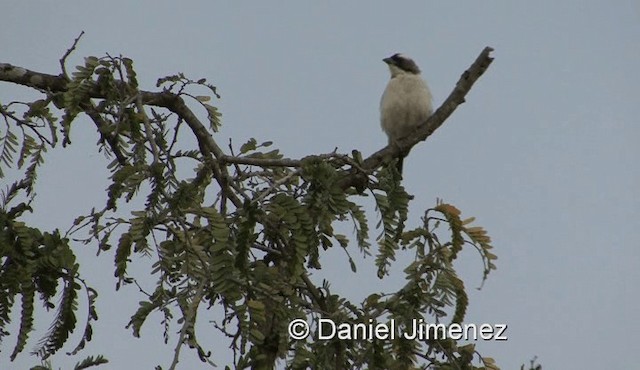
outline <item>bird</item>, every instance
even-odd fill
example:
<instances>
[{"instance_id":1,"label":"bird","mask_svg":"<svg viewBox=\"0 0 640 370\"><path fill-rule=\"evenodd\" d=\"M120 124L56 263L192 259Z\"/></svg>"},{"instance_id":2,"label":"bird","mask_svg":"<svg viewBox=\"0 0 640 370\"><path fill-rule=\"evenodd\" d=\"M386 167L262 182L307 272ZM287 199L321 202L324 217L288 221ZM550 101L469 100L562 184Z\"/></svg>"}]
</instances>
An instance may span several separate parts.
<instances>
[{"instance_id":1,"label":"bird","mask_svg":"<svg viewBox=\"0 0 640 370\"><path fill-rule=\"evenodd\" d=\"M380 100L380 121L382 129L388 137L388 144L393 145L400 139L409 135L415 130L418 125L426 121L433 111L431 93L426 83L422 77L420 68L411 58L401 53L397 53L382 60L389 66L390 78ZM398 159L397 165L398 171L402 176L403 159L409 153L403 153Z\"/></svg>"}]
</instances>

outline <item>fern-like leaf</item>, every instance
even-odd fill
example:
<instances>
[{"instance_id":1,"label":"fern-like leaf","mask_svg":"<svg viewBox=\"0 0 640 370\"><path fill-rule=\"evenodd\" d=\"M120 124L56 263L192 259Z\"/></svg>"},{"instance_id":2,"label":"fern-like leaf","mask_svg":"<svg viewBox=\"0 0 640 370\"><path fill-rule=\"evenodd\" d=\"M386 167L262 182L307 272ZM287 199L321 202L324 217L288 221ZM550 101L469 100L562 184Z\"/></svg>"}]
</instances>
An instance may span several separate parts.
<instances>
[{"instance_id":1,"label":"fern-like leaf","mask_svg":"<svg viewBox=\"0 0 640 370\"><path fill-rule=\"evenodd\" d=\"M77 322L75 312L77 309L77 290L81 288L72 278L68 278L64 287L59 308L52 324L48 332L41 340L38 349L33 352L45 359L61 348L67 340L70 334L75 328Z\"/></svg>"},{"instance_id":2,"label":"fern-like leaf","mask_svg":"<svg viewBox=\"0 0 640 370\"><path fill-rule=\"evenodd\" d=\"M23 350L28 338L29 334L33 329L34 298L35 292L33 286L24 284L22 294L22 308L19 332L17 338L17 342L10 357L11 361L14 361L17 355Z\"/></svg>"},{"instance_id":3,"label":"fern-like leaf","mask_svg":"<svg viewBox=\"0 0 640 370\"><path fill-rule=\"evenodd\" d=\"M93 356L89 356L84 359L84 360L80 362L75 365L74 370L83 370L88 368L91 367L97 366L108 363L108 360L101 355L99 355L94 358Z\"/></svg>"}]
</instances>

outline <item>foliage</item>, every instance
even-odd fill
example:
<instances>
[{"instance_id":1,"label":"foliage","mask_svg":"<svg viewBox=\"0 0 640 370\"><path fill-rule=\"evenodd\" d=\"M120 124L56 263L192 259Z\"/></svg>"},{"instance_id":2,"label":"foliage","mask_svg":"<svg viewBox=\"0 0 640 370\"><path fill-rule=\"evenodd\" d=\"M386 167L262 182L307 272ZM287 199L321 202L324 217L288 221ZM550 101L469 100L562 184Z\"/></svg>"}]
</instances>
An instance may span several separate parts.
<instances>
[{"instance_id":1,"label":"foliage","mask_svg":"<svg viewBox=\"0 0 640 370\"><path fill-rule=\"evenodd\" d=\"M484 278L495 268L490 239L483 228L470 225L474 218L462 219L459 209L441 201L425 212L420 226L405 231L412 196L407 193L394 166L379 165L368 169L357 151L351 156L335 153L313 155L297 160L287 159L270 143L252 139L226 154L214 140L222 117L209 96L192 93L200 88L219 98L216 88L204 79L192 80L181 74L159 78L155 94L140 90L131 58L106 56L101 58L90 57L69 77L64 69L60 89L43 90L44 98L30 103L7 103L0 108L5 121L0 133L0 168L24 169L23 176L4 191L0 218L0 286L0 340L9 334L5 329L18 296L21 304L20 326L12 359L23 350L33 326L35 293L48 309L56 308L52 297L60 297L54 322L35 353L43 359L60 350L76 327L79 295L84 290L88 304L82 341L71 353L78 352L92 336L91 322L98 319L97 292L83 282L73 250L80 243L97 246L99 254L112 252L117 289L130 284L145 285L131 272L137 256L152 257L156 285L145 296L128 324L136 338L152 313L161 313L165 342L176 342L175 368L183 345L194 349L203 362L212 362L211 353L199 343L197 333L206 324L197 317L205 307L223 307L224 317L212 325L230 339L235 368L270 369L280 360L289 368L471 369L475 368L498 369L491 358L479 356L473 345L460 345L451 339L400 340L320 340L313 334L305 340L294 340L286 334L289 321L303 317L316 325L320 317L343 323L386 322L392 319L404 330L413 318L431 322L463 323L468 304L464 285L453 265L463 247L474 246L483 260ZM43 232L18 220L29 210L37 175L47 148L71 144L70 131L83 114L97 126L98 150L112 157L106 203L77 218L67 234ZM406 283L399 291L371 293L362 303L332 293L329 280L316 287L310 276L321 267L322 254L330 248L342 248L356 273L354 254L374 255L379 279L385 279L399 252L415 255L412 263L404 269ZM374 204L380 233L372 247L366 206ZM125 217L119 209L120 205L144 198L144 206ZM104 363L104 357L88 358L75 367L79 369ZM345 178L356 175L366 179L358 187L345 186ZM203 125L188 105L201 107L209 125ZM183 147L186 138L196 138L198 149ZM352 237L338 232L347 224L354 226ZM169 335L176 324L179 328L178 339ZM193 170L193 177L184 176L186 166ZM27 107L20 119L17 107ZM28 200L12 207L20 196Z\"/></svg>"},{"instance_id":2,"label":"foliage","mask_svg":"<svg viewBox=\"0 0 640 370\"><path fill-rule=\"evenodd\" d=\"M534 357L531 361L530 359L530 363L528 367L530 369L526 369L524 363L521 367L521 370L542 370L542 366L540 364L536 364L537 357Z\"/></svg>"}]
</instances>

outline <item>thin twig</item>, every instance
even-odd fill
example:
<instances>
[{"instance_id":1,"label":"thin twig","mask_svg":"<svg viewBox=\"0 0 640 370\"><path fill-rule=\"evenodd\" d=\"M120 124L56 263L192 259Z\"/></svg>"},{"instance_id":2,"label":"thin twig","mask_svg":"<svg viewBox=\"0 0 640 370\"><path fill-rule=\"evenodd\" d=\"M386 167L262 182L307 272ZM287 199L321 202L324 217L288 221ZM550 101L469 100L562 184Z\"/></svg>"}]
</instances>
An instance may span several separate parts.
<instances>
[{"instance_id":1,"label":"thin twig","mask_svg":"<svg viewBox=\"0 0 640 370\"><path fill-rule=\"evenodd\" d=\"M59 61L61 66L63 76L68 79L69 78L66 69L66 60L71 53L75 50L80 39L84 34L83 30L79 35L74 41L71 47L67 50L63 56Z\"/></svg>"},{"instance_id":2,"label":"thin twig","mask_svg":"<svg viewBox=\"0 0 640 370\"><path fill-rule=\"evenodd\" d=\"M261 193L258 197L254 198L252 202L255 204L258 204L264 199L272 192L274 191L280 186L284 184L289 181L292 177L299 175L302 171L299 169L295 171L293 171L282 178L276 181L272 186Z\"/></svg>"},{"instance_id":3,"label":"thin twig","mask_svg":"<svg viewBox=\"0 0 640 370\"><path fill-rule=\"evenodd\" d=\"M141 96L138 94L135 99L138 112L141 116L145 127L145 132L146 138L149 142L151 146L153 157L153 164L160 163L160 158L159 151L157 145L153 136L153 130L148 117L144 109L144 106L142 102Z\"/></svg>"}]
</instances>

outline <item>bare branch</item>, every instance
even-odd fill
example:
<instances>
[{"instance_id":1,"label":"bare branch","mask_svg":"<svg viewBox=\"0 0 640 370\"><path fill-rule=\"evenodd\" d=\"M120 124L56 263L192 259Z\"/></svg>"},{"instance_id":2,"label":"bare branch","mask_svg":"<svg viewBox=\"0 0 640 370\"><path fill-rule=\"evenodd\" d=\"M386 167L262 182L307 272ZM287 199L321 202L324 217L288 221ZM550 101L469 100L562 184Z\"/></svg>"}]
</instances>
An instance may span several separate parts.
<instances>
[{"instance_id":1,"label":"bare branch","mask_svg":"<svg viewBox=\"0 0 640 370\"><path fill-rule=\"evenodd\" d=\"M311 155L298 159L283 158L279 159L271 158L242 157L225 155L221 158L224 163L235 164L240 164L263 167L301 167L304 160L314 158L323 160L330 159L337 159L343 163L352 165L353 166L358 166L351 158L346 155L333 152L324 154Z\"/></svg>"},{"instance_id":2,"label":"bare branch","mask_svg":"<svg viewBox=\"0 0 640 370\"><path fill-rule=\"evenodd\" d=\"M160 156L159 151L157 145L153 136L153 132L150 121L144 109L140 95L138 95L135 100L136 100L136 105L138 112L141 116L145 127L145 132L146 138L149 142L152 149L153 159L154 157L153 163L155 164L160 162Z\"/></svg>"},{"instance_id":3,"label":"bare branch","mask_svg":"<svg viewBox=\"0 0 640 370\"><path fill-rule=\"evenodd\" d=\"M487 69L494 59L489 55L494 49L486 46L473 63L461 76L453 90L440 107L423 123L419 125L413 133L399 140L396 145L390 145L369 156L363 163L364 170L372 170L400 155L407 152L418 143L425 140L432 135L457 108L461 104L465 102L465 97L473 85ZM364 181L364 174L356 172L352 170L340 181L340 188L345 189L360 184Z\"/></svg>"},{"instance_id":4,"label":"bare branch","mask_svg":"<svg viewBox=\"0 0 640 370\"><path fill-rule=\"evenodd\" d=\"M233 156L225 155L222 159L224 163L235 164L241 164L254 166L267 167L301 167L301 161L293 159L285 158L280 159L268 158L237 157Z\"/></svg>"},{"instance_id":5,"label":"bare branch","mask_svg":"<svg viewBox=\"0 0 640 370\"><path fill-rule=\"evenodd\" d=\"M67 81L65 77L36 72L20 67L14 66L7 63L0 63L0 81L10 82L37 89L43 91L62 92L66 91Z\"/></svg>"},{"instance_id":6,"label":"bare branch","mask_svg":"<svg viewBox=\"0 0 640 370\"><path fill-rule=\"evenodd\" d=\"M63 76L67 77L68 79L68 74L66 68L66 60L71 53L75 50L80 39L84 34L83 30L79 35L74 41L71 47L68 49L60 60L60 64Z\"/></svg>"}]
</instances>

